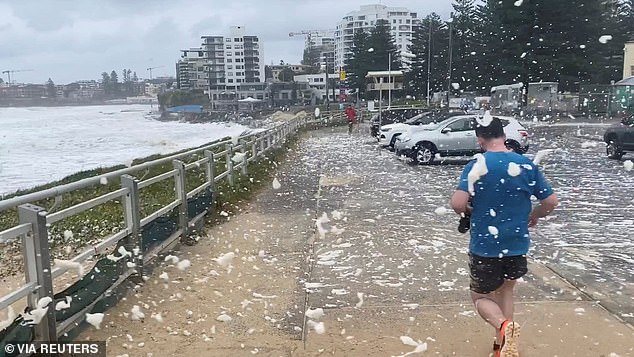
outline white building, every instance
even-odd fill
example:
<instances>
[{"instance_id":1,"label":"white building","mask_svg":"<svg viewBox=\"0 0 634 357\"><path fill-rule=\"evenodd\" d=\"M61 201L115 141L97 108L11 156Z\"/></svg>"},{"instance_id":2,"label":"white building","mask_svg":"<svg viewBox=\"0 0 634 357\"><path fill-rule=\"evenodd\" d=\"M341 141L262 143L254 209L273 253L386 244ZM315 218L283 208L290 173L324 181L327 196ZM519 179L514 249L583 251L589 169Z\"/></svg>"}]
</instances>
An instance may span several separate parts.
<instances>
[{"instance_id":1,"label":"white building","mask_svg":"<svg viewBox=\"0 0 634 357\"><path fill-rule=\"evenodd\" d=\"M209 88L206 60L202 48L192 48L187 50L181 50L181 57L177 65L177 85L179 89L201 89L205 90Z\"/></svg>"},{"instance_id":2,"label":"white building","mask_svg":"<svg viewBox=\"0 0 634 357\"><path fill-rule=\"evenodd\" d=\"M257 36L247 35L244 26L232 26L228 35L201 36L202 42L201 47L182 51L181 59L177 65L178 81L178 87L184 89L192 88L206 89L212 101L231 101L251 97L264 100L266 86L262 45Z\"/></svg>"},{"instance_id":3,"label":"white building","mask_svg":"<svg viewBox=\"0 0 634 357\"><path fill-rule=\"evenodd\" d=\"M307 83L309 88L315 90L312 92L319 93L318 100L324 100L327 94L330 101L334 103L339 92L338 88L335 89L335 94L333 97L333 91L332 87L327 87L326 84L326 73L321 73L317 74L308 74L298 75L294 76L294 81L300 83ZM329 73L328 78L329 84L332 86L334 82L338 81L339 77L339 73ZM326 89L328 89L328 93L326 93Z\"/></svg>"},{"instance_id":4,"label":"white building","mask_svg":"<svg viewBox=\"0 0 634 357\"><path fill-rule=\"evenodd\" d=\"M327 66L331 71L334 67L335 49L335 43L334 32L322 32L315 35L311 36L310 41L307 39L305 46L305 51L312 50L317 52L317 63L311 63L310 65L319 67L320 68L324 68Z\"/></svg>"},{"instance_id":5,"label":"white building","mask_svg":"<svg viewBox=\"0 0 634 357\"><path fill-rule=\"evenodd\" d=\"M369 5L361 6L359 11L354 11L349 13L338 23L335 33L335 57L334 61L337 69L344 66L346 58L350 55L353 44L354 33L360 31L369 31L374 28L378 20L384 20L388 21L397 49L401 52L407 51L408 47L411 43L413 32L417 26L421 26L421 19L418 18L418 14L403 7L389 7L385 5L374 4L376 5Z\"/></svg>"}]
</instances>

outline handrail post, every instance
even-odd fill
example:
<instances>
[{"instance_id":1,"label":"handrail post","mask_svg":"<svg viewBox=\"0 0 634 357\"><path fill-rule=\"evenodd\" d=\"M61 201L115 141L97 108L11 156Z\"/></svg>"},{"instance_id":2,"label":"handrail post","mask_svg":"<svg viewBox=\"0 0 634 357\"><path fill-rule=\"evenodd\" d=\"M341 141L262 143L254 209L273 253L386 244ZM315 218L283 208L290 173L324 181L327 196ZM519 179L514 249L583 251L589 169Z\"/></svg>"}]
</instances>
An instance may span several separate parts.
<instances>
[{"instance_id":1,"label":"handrail post","mask_svg":"<svg viewBox=\"0 0 634 357\"><path fill-rule=\"evenodd\" d=\"M229 184L229 185L233 187L235 183L234 174L233 163L232 159L233 155L233 144L227 142L226 147L226 168L228 172L227 176L227 180Z\"/></svg>"},{"instance_id":2,"label":"handrail post","mask_svg":"<svg viewBox=\"0 0 634 357\"><path fill-rule=\"evenodd\" d=\"M264 139L265 139L265 151L269 151L270 150L271 142L271 136L272 130L268 130Z\"/></svg>"},{"instance_id":3,"label":"handrail post","mask_svg":"<svg viewBox=\"0 0 634 357\"><path fill-rule=\"evenodd\" d=\"M29 223L32 225L32 231L22 237L22 248L25 265L26 283L34 283L39 287L28 296L28 307L36 310L38 301L42 298L47 297L54 298L49 245L48 238L46 212L44 208L31 204L23 204L18 207L19 220L20 224ZM57 336L55 314L55 305L54 300L48 306L48 311L38 325L34 326L35 336L35 340L40 341L57 341Z\"/></svg>"},{"instance_id":4,"label":"handrail post","mask_svg":"<svg viewBox=\"0 0 634 357\"><path fill-rule=\"evenodd\" d=\"M189 234L188 230L188 210L187 199L186 176L185 163L179 160L173 160L173 166L176 171L175 180L175 185L176 197L180 202L178 213L178 224L180 229L182 230L181 239L182 242L186 240Z\"/></svg>"},{"instance_id":5,"label":"handrail post","mask_svg":"<svg viewBox=\"0 0 634 357\"><path fill-rule=\"evenodd\" d=\"M140 198L138 185L139 181L134 177L127 174L121 175L121 187L129 190L123 201L126 227L130 230L130 235L124 241L125 249L130 252L133 252L135 248L139 249L139 255L131 257L130 261L136 264L136 268L137 276L143 276L143 261L142 257L143 251L140 215Z\"/></svg>"},{"instance_id":6,"label":"handrail post","mask_svg":"<svg viewBox=\"0 0 634 357\"><path fill-rule=\"evenodd\" d=\"M247 169L248 162L246 146L248 145L247 139L243 138L240 139L241 144L241 148L240 150L243 156L242 166L241 168L241 172L243 176L246 176L248 172L248 167Z\"/></svg>"},{"instance_id":7,"label":"handrail post","mask_svg":"<svg viewBox=\"0 0 634 357\"><path fill-rule=\"evenodd\" d=\"M257 149L258 143L258 137L257 135L253 137L253 141L251 142L252 148L252 154L253 160L256 160L258 153L258 147Z\"/></svg>"},{"instance_id":8,"label":"handrail post","mask_svg":"<svg viewBox=\"0 0 634 357\"><path fill-rule=\"evenodd\" d=\"M210 190L212 193L212 195L215 195L216 190L215 173L215 166L214 155L213 151L209 150L205 150L204 155L208 158L208 162L206 166L206 169L207 179L210 185Z\"/></svg>"}]
</instances>

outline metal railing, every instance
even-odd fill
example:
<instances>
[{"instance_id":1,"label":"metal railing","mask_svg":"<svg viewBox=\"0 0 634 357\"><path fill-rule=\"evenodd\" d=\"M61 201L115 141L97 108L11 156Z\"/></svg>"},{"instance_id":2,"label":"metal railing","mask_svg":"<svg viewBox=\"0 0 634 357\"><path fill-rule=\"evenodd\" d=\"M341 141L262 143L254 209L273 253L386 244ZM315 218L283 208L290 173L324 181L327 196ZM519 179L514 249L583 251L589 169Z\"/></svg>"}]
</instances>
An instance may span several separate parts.
<instances>
[{"instance_id":1,"label":"metal railing","mask_svg":"<svg viewBox=\"0 0 634 357\"><path fill-rule=\"evenodd\" d=\"M107 291L81 310L57 324L54 306L49 306L48 311L39 324L34 326L34 340L47 341L56 341L58 337L77 326L98 301L132 275L141 276L144 266L177 243L177 239L187 237L192 227L208 213L209 207L193 218L188 217L187 200L208 189L215 196L217 184L225 179L231 186L235 185L236 174L246 175L250 164L272 149L278 147L303 127L317 127L345 122L343 112L324 112L318 119L311 115L285 122L263 131L239 137L237 141L227 140L141 164L32 193L0 201L0 211L17 207L19 222L13 227L0 231L0 244L20 240L25 267L25 283L7 295L0 297L0 311L26 297L28 311L37 308L37 303L42 297L54 297L53 280L66 272L69 268L65 266L52 266L47 226L113 201L120 201L124 215L124 227L102 239L95 245L75 256L69 261L81 264L94 257L101 255L122 241L127 252L138 251L142 244L141 229L155 220L176 210L178 214L178 229L164 241L143 254L123 258L121 264L126 267L121 275ZM33 203L38 201L55 197L99 184L104 179L120 179L120 188L53 213L49 212ZM151 185L173 179L174 198L169 203L142 217L139 192ZM189 192L186 188L186 178L189 170L204 167L206 181ZM171 162L173 169L142 181L131 175L140 170L145 170ZM184 163L184 158L199 154L202 158L190 163ZM236 152L242 153L243 160L235 163L233 159ZM216 166L225 163L223 172L216 172Z\"/></svg>"}]
</instances>

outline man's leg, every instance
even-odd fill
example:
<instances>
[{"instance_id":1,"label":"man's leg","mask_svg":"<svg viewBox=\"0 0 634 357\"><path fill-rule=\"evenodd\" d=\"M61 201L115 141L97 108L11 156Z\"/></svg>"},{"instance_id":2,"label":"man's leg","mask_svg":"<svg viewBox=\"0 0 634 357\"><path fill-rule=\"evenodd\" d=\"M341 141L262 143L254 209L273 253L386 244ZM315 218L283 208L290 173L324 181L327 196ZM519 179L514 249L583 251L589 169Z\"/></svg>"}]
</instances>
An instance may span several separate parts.
<instances>
[{"instance_id":1,"label":"man's leg","mask_svg":"<svg viewBox=\"0 0 634 357\"><path fill-rule=\"evenodd\" d=\"M472 291L471 296L476 310L481 317L496 329L499 329L502 323L507 319L501 307L498 303L498 291L496 291L486 294L477 293ZM502 290L502 287L498 288Z\"/></svg>"}]
</instances>

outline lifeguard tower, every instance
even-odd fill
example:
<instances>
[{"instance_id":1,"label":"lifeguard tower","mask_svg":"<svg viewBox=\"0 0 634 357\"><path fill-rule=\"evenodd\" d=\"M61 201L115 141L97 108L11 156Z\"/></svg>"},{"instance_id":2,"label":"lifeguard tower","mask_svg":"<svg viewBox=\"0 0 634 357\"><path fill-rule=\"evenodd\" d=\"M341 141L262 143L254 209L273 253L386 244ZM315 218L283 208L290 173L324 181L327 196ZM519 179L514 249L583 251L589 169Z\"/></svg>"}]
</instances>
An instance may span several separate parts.
<instances>
[{"instance_id":1,"label":"lifeguard tower","mask_svg":"<svg viewBox=\"0 0 634 357\"><path fill-rule=\"evenodd\" d=\"M369 71L366 76L367 82L367 91L379 91L379 129L381 125L382 111L382 94L385 89L391 99L391 90L403 90L403 71Z\"/></svg>"}]
</instances>

